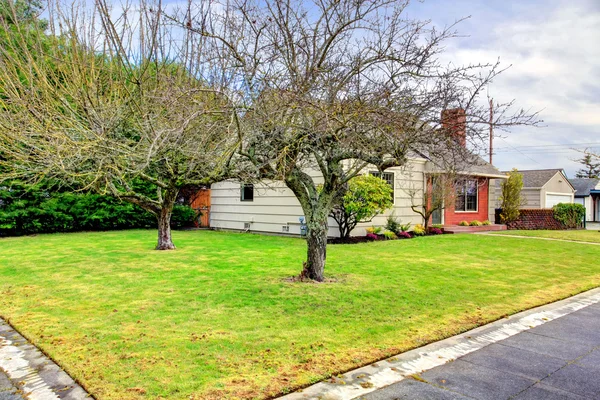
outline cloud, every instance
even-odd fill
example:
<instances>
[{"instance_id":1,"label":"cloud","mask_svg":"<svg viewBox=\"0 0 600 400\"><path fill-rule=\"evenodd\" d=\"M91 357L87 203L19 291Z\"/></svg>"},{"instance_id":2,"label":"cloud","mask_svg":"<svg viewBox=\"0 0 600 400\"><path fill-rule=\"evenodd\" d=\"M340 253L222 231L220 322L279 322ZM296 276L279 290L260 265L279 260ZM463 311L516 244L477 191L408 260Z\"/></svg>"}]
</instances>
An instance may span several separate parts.
<instances>
[{"instance_id":1,"label":"cloud","mask_svg":"<svg viewBox=\"0 0 600 400\"><path fill-rule=\"evenodd\" d=\"M435 25L444 25L471 13L472 18L459 25L459 32L469 35L449 43L446 56L457 64L493 62L499 57L503 64L513 66L496 79L489 89L491 96L500 101L516 99L519 106L542 111L541 118L545 120L544 128L517 128L496 143L498 150L494 163L502 169L519 168L565 168L571 176L579 166L572 160L581 156L568 148L574 143L600 143L600 47L597 42L600 37L600 2L593 0L576 2L553 0L540 2L532 1L462 1L452 2L433 1L413 4L411 11L421 18L430 17ZM546 146L537 148L525 146Z\"/></svg>"}]
</instances>

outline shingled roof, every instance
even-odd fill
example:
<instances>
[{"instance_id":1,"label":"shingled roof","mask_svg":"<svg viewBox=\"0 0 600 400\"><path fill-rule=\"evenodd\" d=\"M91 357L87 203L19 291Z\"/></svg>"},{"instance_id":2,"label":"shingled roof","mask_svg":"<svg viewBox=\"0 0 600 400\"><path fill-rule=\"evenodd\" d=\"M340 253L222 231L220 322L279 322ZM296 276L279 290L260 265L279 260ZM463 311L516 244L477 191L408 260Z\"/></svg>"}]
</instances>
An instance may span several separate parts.
<instances>
[{"instance_id":1,"label":"shingled roof","mask_svg":"<svg viewBox=\"0 0 600 400\"><path fill-rule=\"evenodd\" d=\"M517 171L523 176L523 188L540 188L546 184L553 176L560 172L562 173L562 169L543 169L541 170L521 170Z\"/></svg>"},{"instance_id":2,"label":"shingled roof","mask_svg":"<svg viewBox=\"0 0 600 400\"><path fill-rule=\"evenodd\" d=\"M570 182L575 189L576 190L575 195L577 197L582 197L589 196L591 191L595 189L598 185L600 183L600 179L590 178L576 178L574 179L569 179Z\"/></svg>"}]
</instances>

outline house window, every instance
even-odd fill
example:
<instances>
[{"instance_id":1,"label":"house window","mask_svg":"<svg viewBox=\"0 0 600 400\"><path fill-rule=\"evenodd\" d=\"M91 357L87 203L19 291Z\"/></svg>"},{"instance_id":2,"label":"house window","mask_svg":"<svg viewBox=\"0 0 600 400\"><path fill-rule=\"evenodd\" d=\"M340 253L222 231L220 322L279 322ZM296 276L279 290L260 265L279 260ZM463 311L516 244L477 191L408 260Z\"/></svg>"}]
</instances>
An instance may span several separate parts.
<instances>
[{"instance_id":1,"label":"house window","mask_svg":"<svg viewBox=\"0 0 600 400\"><path fill-rule=\"evenodd\" d=\"M254 185L252 184L242 184L241 187L241 201L253 201L254 195Z\"/></svg>"},{"instance_id":2,"label":"house window","mask_svg":"<svg viewBox=\"0 0 600 400\"><path fill-rule=\"evenodd\" d=\"M469 211L476 212L478 209L478 184L477 180L469 179L465 180L457 181L456 192L455 207L455 211Z\"/></svg>"},{"instance_id":3,"label":"house window","mask_svg":"<svg viewBox=\"0 0 600 400\"><path fill-rule=\"evenodd\" d=\"M394 192L395 188L394 182L395 178L393 172L385 172L381 173L377 171L372 171L371 170L370 175L381 178L382 179L387 183L389 184L392 190L392 201L394 200L395 196Z\"/></svg>"}]
</instances>

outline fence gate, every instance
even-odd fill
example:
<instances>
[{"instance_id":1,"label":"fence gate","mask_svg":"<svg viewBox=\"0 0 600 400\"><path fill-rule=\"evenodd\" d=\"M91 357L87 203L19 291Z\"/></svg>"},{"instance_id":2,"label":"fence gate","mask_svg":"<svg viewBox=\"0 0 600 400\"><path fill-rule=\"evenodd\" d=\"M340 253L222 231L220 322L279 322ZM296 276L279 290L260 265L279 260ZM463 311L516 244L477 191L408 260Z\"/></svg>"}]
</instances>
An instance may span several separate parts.
<instances>
[{"instance_id":1,"label":"fence gate","mask_svg":"<svg viewBox=\"0 0 600 400\"><path fill-rule=\"evenodd\" d=\"M211 189L200 189L193 198L191 202L191 207L195 210L199 212L200 214L196 222L196 226L206 228L210 227L210 226Z\"/></svg>"}]
</instances>

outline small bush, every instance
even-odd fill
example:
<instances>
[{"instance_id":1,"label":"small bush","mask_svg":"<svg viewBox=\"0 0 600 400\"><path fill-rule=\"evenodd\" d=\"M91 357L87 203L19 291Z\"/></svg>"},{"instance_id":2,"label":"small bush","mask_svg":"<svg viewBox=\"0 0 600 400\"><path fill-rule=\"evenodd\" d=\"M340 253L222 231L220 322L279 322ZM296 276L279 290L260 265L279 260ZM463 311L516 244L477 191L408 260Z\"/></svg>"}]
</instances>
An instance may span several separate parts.
<instances>
[{"instance_id":1,"label":"small bush","mask_svg":"<svg viewBox=\"0 0 600 400\"><path fill-rule=\"evenodd\" d=\"M413 229L413 234L417 236L421 236L425 235L426 232L424 226L420 224L417 224Z\"/></svg>"},{"instance_id":2,"label":"small bush","mask_svg":"<svg viewBox=\"0 0 600 400\"><path fill-rule=\"evenodd\" d=\"M493 224L488 220L486 220L482 222L483 227L484 226L488 226Z\"/></svg>"},{"instance_id":3,"label":"small bush","mask_svg":"<svg viewBox=\"0 0 600 400\"><path fill-rule=\"evenodd\" d=\"M402 231L397 234L398 238L403 238L408 239L412 238L411 234L410 233L405 231Z\"/></svg>"},{"instance_id":4,"label":"small bush","mask_svg":"<svg viewBox=\"0 0 600 400\"><path fill-rule=\"evenodd\" d=\"M555 219L563 224L567 228L575 228L580 227L585 216L585 208L582 204L577 204L559 203L553 207L553 215Z\"/></svg>"},{"instance_id":5,"label":"small bush","mask_svg":"<svg viewBox=\"0 0 600 400\"><path fill-rule=\"evenodd\" d=\"M476 220L472 221L471 220L470 226L482 226L482 223L480 221Z\"/></svg>"},{"instance_id":6,"label":"small bush","mask_svg":"<svg viewBox=\"0 0 600 400\"><path fill-rule=\"evenodd\" d=\"M401 224L400 227L400 231L403 232L408 232L411 226L411 224L410 222L406 224Z\"/></svg>"},{"instance_id":7,"label":"small bush","mask_svg":"<svg viewBox=\"0 0 600 400\"><path fill-rule=\"evenodd\" d=\"M397 239L397 235L394 232L390 231L386 231L382 234L384 235L386 239L391 240Z\"/></svg>"},{"instance_id":8,"label":"small bush","mask_svg":"<svg viewBox=\"0 0 600 400\"><path fill-rule=\"evenodd\" d=\"M432 228L436 228L440 229L443 228L443 224L432 224L431 226Z\"/></svg>"},{"instance_id":9,"label":"small bush","mask_svg":"<svg viewBox=\"0 0 600 400\"><path fill-rule=\"evenodd\" d=\"M371 240L378 240L379 238L377 234L371 233L367 233L366 237Z\"/></svg>"},{"instance_id":10,"label":"small bush","mask_svg":"<svg viewBox=\"0 0 600 400\"><path fill-rule=\"evenodd\" d=\"M396 234L400 231L401 223L401 221L393 214L389 216L388 216L385 228L389 231Z\"/></svg>"},{"instance_id":11,"label":"small bush","mask_svg":"<svg viewBox=\"0 0 600 400\"><path fill-rule=\"evenodd\" d=\"M469 222L464 220L462 221L457 225L462 226L469 226Z\"/></svg>"},{"instance_id":12,"label":"small bush","mask_svg":"<svg viewBox=\"0 0 600 400\"><path fill-rule=\"evenodd\" d=\"M444 234L442 233L444 232L440 229L435 227L431 227L429 231L429 234L434 235Z\"/></svg>"}]
</instances>

